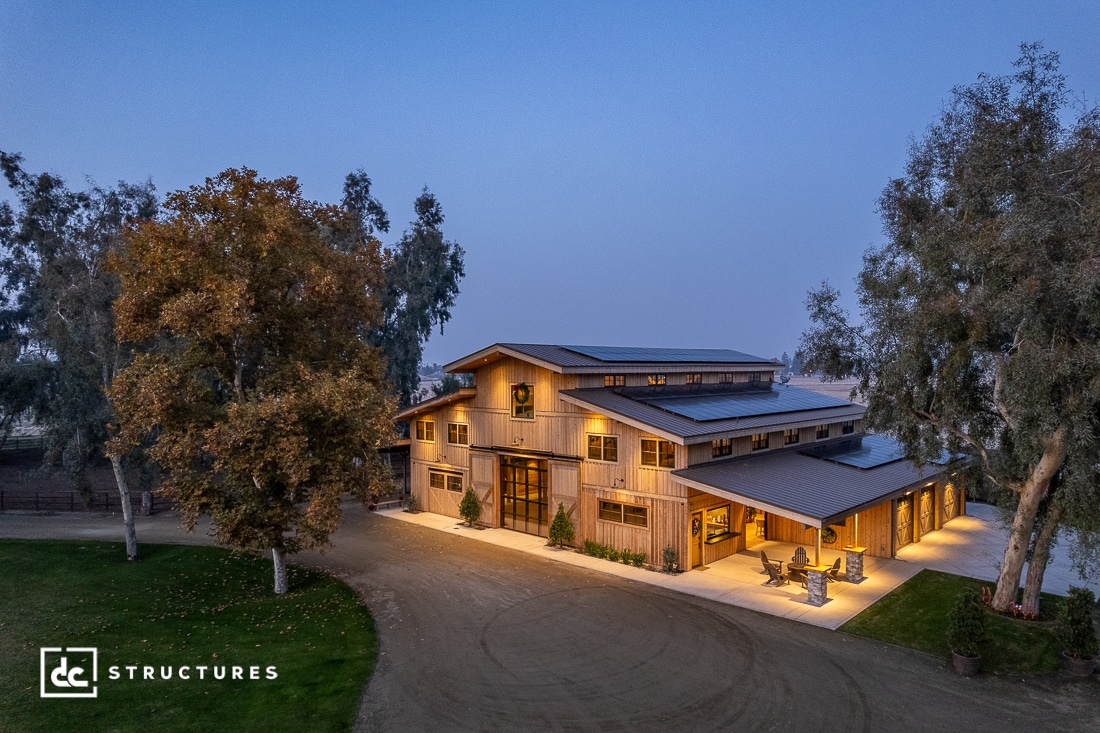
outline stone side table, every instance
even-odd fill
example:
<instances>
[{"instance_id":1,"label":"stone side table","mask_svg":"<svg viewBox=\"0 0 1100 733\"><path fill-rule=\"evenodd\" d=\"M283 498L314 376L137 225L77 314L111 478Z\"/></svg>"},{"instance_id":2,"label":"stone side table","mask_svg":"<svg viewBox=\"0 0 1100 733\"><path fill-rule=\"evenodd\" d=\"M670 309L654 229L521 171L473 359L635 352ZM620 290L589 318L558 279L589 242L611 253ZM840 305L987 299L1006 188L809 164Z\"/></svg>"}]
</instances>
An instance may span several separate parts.
<instances>
[{"instance_id":1,"label":"stone side table","mask_svg":"<svg viewBox=\"0 0 1100 733\"><path fill-rule=\"evenodd\" d=\"M865 578L863 570L864 564L864 554L867 548L859 546L847 546L843 548L846 554L845 577L846 582L853 583L861 583Z\"/></svg>"}]
</instances>

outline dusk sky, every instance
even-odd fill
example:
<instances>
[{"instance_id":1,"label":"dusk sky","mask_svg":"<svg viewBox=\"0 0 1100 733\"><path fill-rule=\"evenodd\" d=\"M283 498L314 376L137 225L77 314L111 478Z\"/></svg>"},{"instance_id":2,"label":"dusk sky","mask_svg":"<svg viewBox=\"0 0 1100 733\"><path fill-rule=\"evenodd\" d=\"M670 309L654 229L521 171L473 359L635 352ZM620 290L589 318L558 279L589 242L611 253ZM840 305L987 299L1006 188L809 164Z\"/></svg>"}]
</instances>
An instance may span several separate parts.
<instances>
[{"instance_id":1,"label":"dusk sky","mask_svg":"<svg viewBox=\"0 0 1100 733\"><path fill-rule=\"evenodd\" d=\"M249 166L268 178L296 175L308 198L337 203L346 173L363 167L395 225L382 241L394 243L413 214L411 203L425 184L437 195L446 215L443 233L466 249L466 274L452 319L426 346L426 361L449 362L497 341L738 349L767 358L794 351L807 321L803 300L825 278L850 297L864 250L883 238L875 202L886 181L902 173L908 144L933 122L954 85L973 83L981 72L1009 74L1022 41L1040 41L1060 54L1068 85L1092 105L1100 94L1100 2L649 3L645 2L449 3L200 3L56 2L5 0L0 6L0 150L23 153L27 170L54 172L80 188L88 176L101 184L152 179L162 196L231 167Z\"/></svg>"}]
</instances>

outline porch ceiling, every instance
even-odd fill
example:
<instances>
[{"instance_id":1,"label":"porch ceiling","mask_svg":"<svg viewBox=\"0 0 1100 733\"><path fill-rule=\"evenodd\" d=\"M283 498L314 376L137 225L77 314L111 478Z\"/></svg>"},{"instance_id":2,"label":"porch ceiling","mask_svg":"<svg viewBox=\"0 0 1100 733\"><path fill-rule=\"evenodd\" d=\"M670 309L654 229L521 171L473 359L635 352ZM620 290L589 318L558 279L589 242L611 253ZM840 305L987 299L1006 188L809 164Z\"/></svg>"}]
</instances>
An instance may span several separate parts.
<instances>
[{"instance_id":1,"label":"porch ceiling","mask_svg":"<svg viewBox=\"0 0 1100 733\"><path fill-rule=\"evenodd\" d=\"M819 528L840 523L849 516L937 479L944 467L935 465L918 468L908 461L900 460L869 469L861 469L802 454L794 450L783 450L768 454L704 464L672 472L672 481L709 493L717 495Z\"/></svg>"}]
</instances>

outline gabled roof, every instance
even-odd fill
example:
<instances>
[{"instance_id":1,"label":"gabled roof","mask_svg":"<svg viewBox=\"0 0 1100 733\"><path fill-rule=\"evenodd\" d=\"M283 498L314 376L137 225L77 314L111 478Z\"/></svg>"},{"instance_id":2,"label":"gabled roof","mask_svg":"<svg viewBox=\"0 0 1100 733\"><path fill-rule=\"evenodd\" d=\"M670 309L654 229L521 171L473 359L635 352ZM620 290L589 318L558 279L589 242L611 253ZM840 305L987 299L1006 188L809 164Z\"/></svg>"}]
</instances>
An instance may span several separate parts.
<instances>
[{"instance_id":1,"label":"gabled roof","mask_svg":"<svg viewBox=\"0 0 1100 733\"><path fill-rule=\"evenodd\" d=\"M675 386L651 388L586 388L559 391L561 399L681 444L703 443L720 437L740 437L779 428L798 428L862 417L866 407L805 390L765 382L756 384L689 386Z\"/></svg>"},{"instance_id":2,"label":"gabled roof","mask_svg":"<svg viewBox=\"0 0 1100 733\"><path fill-rule=\"evenodd\" d=\"M685 371L693 369L740 368L754 367L768 370L780 368L780 364L764 358L728 349L691 349L591 346L570 346L534 344L498 343L446 365L443 370L450 373L470 371L504 357L512 357L536 364L553 372L574 374L593 373L612 373L667 371Z\"/></svg>"},{"instance_id":3,"label":"gabled roof","mask_svg":"<svg viewBox=\"0 0 1100 733\"><path fill-rule=\"evenodd\" d=\"M764 454L707 463L672 472L673 481L820 528L843 522L846 517L935 480L945 467L935 464L919 467L908 461L896 458L864 468L837 462L831 457L848 455L860 450L859 439L847 439L830 443L824 451L803 451L787 449ZM880 436L863 436L878 448L893 440ZM895 455L900 455L900 447L894 442Z\"/></svg>"},{"instance_id":4,"label":"gabled roof","mask_svg":"<svg viewBox=\"0 0 1100 733\"><path fill-rule=\"evenodd\" d=\"M433 411L442 406L473 398L477 393L476 388L461 388L456 391L451 392L411 405L398 413L394 419L398 421L408 420L420 414Z\"/></svg>"}]
</instances>

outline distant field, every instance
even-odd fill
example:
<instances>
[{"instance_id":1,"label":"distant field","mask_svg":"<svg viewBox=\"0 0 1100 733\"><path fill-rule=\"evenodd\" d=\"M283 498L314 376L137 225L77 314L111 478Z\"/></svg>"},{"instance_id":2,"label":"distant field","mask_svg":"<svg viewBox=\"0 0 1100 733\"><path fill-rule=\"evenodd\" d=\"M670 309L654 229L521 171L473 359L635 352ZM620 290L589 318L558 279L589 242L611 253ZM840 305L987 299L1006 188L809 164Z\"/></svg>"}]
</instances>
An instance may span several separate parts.
<instances>
[{"instance_id":1,"label":"distant field","mask_svg":"<svg viewBox=\"0 0 1100 733\"><path fill-rule=\"evenodd\" d=\"M361 693L377 661L377 639L372 619L352 589L321 572L290 566L290 592L279 599L272 594L271 561L215 548L142 544L140 561L127 562L120 544L92 542L0 540L0 733L75 731L347 731L353 726ZM98 651L98 697L94 699L41 699L39 693L39 647L95 647ZM118 679L110 679L111 667L117 667ZM231 679L237 666L241 679ZM216 680L219 668L226 679Z\"/></svg>"}]
</instances>

